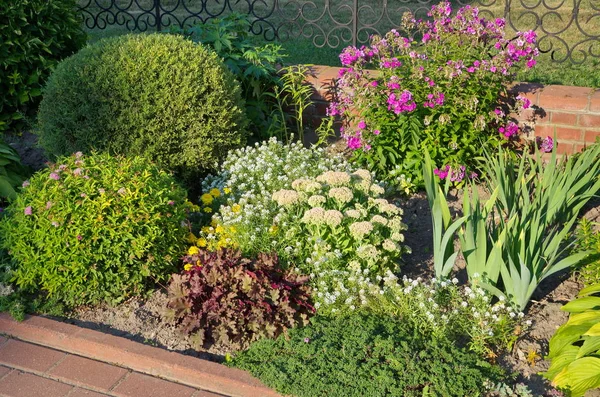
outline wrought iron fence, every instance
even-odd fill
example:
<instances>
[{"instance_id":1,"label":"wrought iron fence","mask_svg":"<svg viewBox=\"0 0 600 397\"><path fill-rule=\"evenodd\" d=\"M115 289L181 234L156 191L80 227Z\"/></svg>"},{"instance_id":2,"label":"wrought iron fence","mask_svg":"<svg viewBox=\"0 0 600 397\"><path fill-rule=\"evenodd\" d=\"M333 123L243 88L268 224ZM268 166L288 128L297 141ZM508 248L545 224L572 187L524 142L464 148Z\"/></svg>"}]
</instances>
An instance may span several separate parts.
<instances>
[{"instance_id":1,"label":"wrought iron fence","mask_svg":"<svg viewBox=\"0 0 600 397\"><path fill-rule=\"evenodd\" d=\"M432 5L440 0L79 0L79 6L85 26L90 29L105 29L111 26L117 26L132 31L165 30L172 26L183 28L234 12L247 14L251 22L250 32L269 40L309 39L317 47L329 46L335 48L345 45L366 43L372 34L381 34L399 25L403 14L408 10L418 17L424 17ZM514 31L534 29L538 32L540 51L551 54L554 61L559 62L569 61L579 63L591 58L600 59L600 0L454 0L453 5L457 7L469 4L480 8L481 14L489 18L505 18L507 29Z\"/></svg>"}]
</instances>

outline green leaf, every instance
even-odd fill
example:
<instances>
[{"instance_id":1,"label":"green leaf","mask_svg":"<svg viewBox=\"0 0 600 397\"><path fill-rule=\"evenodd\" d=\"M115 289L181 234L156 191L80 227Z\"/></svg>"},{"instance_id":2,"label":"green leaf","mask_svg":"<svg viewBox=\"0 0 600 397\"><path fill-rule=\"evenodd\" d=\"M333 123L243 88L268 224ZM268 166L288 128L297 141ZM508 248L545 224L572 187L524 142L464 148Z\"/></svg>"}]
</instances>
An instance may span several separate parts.
<instances>
[{"instance_id":1,"label":"green leaf","mask_svg":"<svg viewBox=\"0 0 600 397\"><path fill-rule=\"evenodd\" d=\"M585 392L600 386L600 358L592 357L584 357L573 362L561 371L553 380L553 385L570 390L571 396L576 397L584 396Z\"/></svg>"}]
</instances>

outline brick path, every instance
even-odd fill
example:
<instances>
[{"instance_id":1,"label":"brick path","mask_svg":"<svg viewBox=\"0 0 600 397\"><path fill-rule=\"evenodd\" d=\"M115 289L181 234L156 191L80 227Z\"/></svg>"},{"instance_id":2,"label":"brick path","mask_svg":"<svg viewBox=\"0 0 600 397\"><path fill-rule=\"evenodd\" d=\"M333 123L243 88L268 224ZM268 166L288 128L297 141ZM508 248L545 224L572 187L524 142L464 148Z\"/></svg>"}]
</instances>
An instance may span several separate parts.
<instances>
[{"instance_id":1,"label":"brick path","mask_svg":"<svg viewBox=\"0 0 600 397\"><path fill-rule=\"evenodd\" d=\"M28 316L24 322L16 322L6 314L0 312L0 397L98 397L102 396L131 397L276 397L280 396L243 371L229 368L219 364L142 344L118 337L37 316Z\"/></svg>"}]
</instances>

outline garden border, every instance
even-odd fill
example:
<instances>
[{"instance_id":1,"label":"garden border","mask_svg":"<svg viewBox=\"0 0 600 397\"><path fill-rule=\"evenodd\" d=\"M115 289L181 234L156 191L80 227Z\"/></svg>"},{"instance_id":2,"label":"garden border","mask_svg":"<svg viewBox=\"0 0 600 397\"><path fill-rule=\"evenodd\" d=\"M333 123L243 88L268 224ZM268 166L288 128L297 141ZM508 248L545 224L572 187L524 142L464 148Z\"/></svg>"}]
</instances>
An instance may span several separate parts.
<instances>
[{"instance_id":1,"label":"garden border","mask_svg":"<svg viewBox=\"0 0 600 397\"><path fill-rule=\"evenodd\" d=\"M539 137L556 136L558 143L557 154L571 154L579 151L596 140L600 135L600 90L592 88L554 85L545 86L537 83L516 83L512 86L513 90L526 97L531 101L532 108L525 110L515 118L530 131L528 138ZM311 116L313 125L318 126L322 118L326 116L326 110L332 95L331 88L334 93L336 88L335 81L339 75L340 68L318 65L311 66L312 76L307 77L307 82L311 84L315 91L311 99L315 102Z\"/></svg>"},{"instance_id":2,"label":"garden border","mask_svg":"<svg viewBox=\"0 0 600 397\"><path fill-rule=\"evenodd\" d=\"M23 322L14 321L8 313L0 313L0 333L9 337L59 350L77 355L131 369L138 372L158 377L208 391L225 395L244 397L279 397L279 394L265 386L259 381L244 371L226 367L220 364L139 343L120 337L38 316L27 316Z\"/></svg>"}]
</instances>

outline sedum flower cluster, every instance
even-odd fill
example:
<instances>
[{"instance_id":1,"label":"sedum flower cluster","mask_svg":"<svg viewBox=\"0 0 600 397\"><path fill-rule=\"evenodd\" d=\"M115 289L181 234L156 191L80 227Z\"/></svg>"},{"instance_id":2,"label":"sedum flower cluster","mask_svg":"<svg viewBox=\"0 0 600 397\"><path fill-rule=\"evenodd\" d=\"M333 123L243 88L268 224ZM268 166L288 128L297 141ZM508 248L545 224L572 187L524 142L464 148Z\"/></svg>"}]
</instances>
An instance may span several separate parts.
<instances>
[{"instance_id":1,"label":"sedum flower cluster","mask_svg":"<svg viewBox=\"0 0 600 397\"><path fill-rule=\"evenodd\" d=\"M203 181L202 188L208 195L216 189L224 193L219 200L210 201L214 208L212 228L220 225L230 231L235 230L227 236L246 254L256 254L262 252L270 252L275 248L274 239L277 229L272 220L284 210L272 198L273 193L280 190L291 189L293 181L299 176L314 177L328 171L348 171L352 167L340 156L328 156L323 149L306 149L299 143L284 145L273 138L267 141L230 152L219 173L209 177ZM281 200L293 200L293 197L288 197L283 192Z\"/></svg>"},{"instance_id":2,"label":"sedum flower cluster","mask_svg":"<svg viewBox=\"0 0 600 397\"><path fill-rule=\"evenodd\" d=\"M275 236L280 257L295 265L305 274L317 274L323 271L347 269L348 263L356 261L362 269L367 269L374 274L384 274L386 270L398 271L397 260L409 249L401 244L405 239L401 232L407 228L402 222L402 209L380 197L385 190L374 181L370 171L361 169L354 172L336 171L327 171L314 178L300 178L292 181L292 189L283 189L273 193L272 198L281 209L274 219L274 226L278 231Z\"/></svg>"},{"instance_id":3,"label":"sedum flower cluster","mask_svg":"<svg viewBox=\"0 0 600 397\"><path fill-rule=\"evenodd\" d=\"M382 178L387 178L391 172L411 179L413 183L421 184L421 162L423 150L428 150L436 164L457 169L464 167L468 176L478 167L474 160L487 148L495 148L499 142L513 142L520 132L519 126L509 118L509 114L531 107L529 99L511 94L506 87L518 67L534 67L538 53L535 31L517 32L515 37L505 35L503 18L489 21L481 17L477 8L466 6L452 15L451 3L444 2L432 7L427 21L416 20L411 13L404 14L401 31L392 30L383 37L374 35L368 46L346 48L339 57L343 66L339 75L340 95L338 101L332 103L328 111L329 116L344 115L347 122L343 134L357 161L367 165Z\"/></svg>"}]
</instances>

